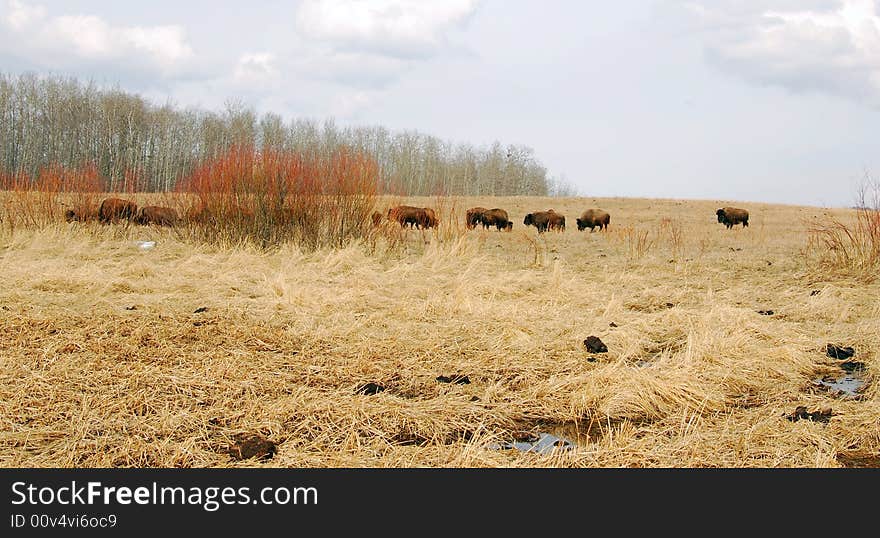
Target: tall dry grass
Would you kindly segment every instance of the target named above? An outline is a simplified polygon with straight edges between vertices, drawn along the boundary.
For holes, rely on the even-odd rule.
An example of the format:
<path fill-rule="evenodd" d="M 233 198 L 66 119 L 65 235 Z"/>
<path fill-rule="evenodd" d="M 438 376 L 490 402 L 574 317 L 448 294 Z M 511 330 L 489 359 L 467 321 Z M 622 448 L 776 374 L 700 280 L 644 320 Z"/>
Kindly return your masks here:
<path fill-rule="evenodd" d="M 74 168 L 54 164 L 39 169 L 35 177 L 31 177 L 25 174 L 12 175 L 0 173 L 0 191 L 6 191 L 6 196 L 0 197 L 0 207 L 5 225 L 10 228 L 21 227 L 40 227 L 62 220 L 69 209 L 80 215 L 97 215 L 99 204 L 106 185 L 93 164 L 87 164 Z"/>
<path fill-rule="evenodd" d="M 876 279 L 880 273 L 880 181 L 867 179 L 859 189 L 855 211 L 855 218 L 846 220 L 836 217 L 813 219 L 807 222 L 810 236 L 805 251 L 806 258 L 813 264 L 813 270 L 853 276 L 870 281 Z"/>
<path fill-rule="evenodd" d="M 880 456 L 880 393 L 876 381 L 880 344 L 880 292 L 878 284 L 848 279 L 808 279 L 797 255 L 809 235 L 801 220 L 824 214 L 822 209 L 750 204 L 754 227 L 727 230 L 714 219 L 715 202 L 602 199 L 618 228 L 647 232 L 652 245 L 634 262 L 635 235 L 568 231 L 542 234 L 519 225 L 526 213 L 551 205 L 565 215 L 578 214 L 589 200 L 520 197 L 447 199 L 379 197 L 378 211 L 397 203 L 436 207 L 450 234 L 389 226 L 402 248 L 389 254 L 379 230 L 375 252 L 363 241 L 311 250 L 290 242 L 276 249 L 182 241 L 167 229 L 68 224 L 0 230 L 0 317 L 0 466 L 97 467 L 289 466 L 294 467 L 838 467 Z M 842 374 L 838 362 L 823 351 L 827 341 L 853 346 L 866 369 L 866 387 L 857 397 L 844 397 L 818 387 L 815 380 Z M 520 431 L 555 433 L 576 442 L 574 450 L 543 454 L 493 449 L 494 443 L 512 440 Z M 453 230 L 464 225 L 461 208 L 477 206 L 507 208 L 515 225 L 513 233 L 477 229 L 455 236 Z M 268 461 L 231 459 L 227 450 L 235 435 L 254 432 L 278 444 L 277 454 Z M 787 419 L 798 407 L 834 410 L 827 422 Z M 593 334 L 608 344 L 607 353 L 588 353 L 582 341 Z M 356 388 L 367 381 L 386 387 L 379 394 L 361 395 Z M 470 384 L 442 383 L 437 377 L 468 374 Z M 142 251 L 132 239 L 156 240 L 155 248 Z M 853 212 L 835 209 L 828 214 L 844 220 Z M 678 240 L 682 259 L 669 263 Z"/>

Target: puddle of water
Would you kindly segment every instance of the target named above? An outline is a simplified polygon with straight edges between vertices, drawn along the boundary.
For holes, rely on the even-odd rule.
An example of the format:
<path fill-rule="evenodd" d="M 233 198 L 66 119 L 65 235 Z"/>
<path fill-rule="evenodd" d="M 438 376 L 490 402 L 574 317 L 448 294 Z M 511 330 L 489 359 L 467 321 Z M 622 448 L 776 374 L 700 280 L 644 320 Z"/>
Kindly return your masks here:
<path fill-rule="evenodd" d="M 820 378 L 814 381 L 819 385 L 826 387 L 833 392 L 837 392 L 851 396 L 856 396 L 865 383 L 863 378 L 864 370 L 864 365 L 860 363 L 844 363 L 842 366 L 845 375 L 834 380 L 825 380 L 828 378 Z"/>
<path fill-rule="evenodd" d="M 536 452 L 542 454 L 550 454 L 557 450 L 563 451 L 572 449 L 576 446 L 571 441 L 548 433 L 543 432 L 537 435 L 537 439 L 533 441 L 520 441 L 496 443 L 489 446 L 489 448 L 499 450 L 506 450 L 515 449 L 524 452 Z"/>

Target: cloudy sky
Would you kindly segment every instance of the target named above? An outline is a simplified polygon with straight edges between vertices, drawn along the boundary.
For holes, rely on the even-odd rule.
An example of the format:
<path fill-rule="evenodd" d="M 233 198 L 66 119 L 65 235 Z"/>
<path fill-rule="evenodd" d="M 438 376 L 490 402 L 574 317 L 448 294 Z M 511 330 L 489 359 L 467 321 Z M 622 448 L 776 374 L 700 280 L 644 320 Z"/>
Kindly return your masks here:
<path fill-rule="evenodd" d="M 675 0 L 607 2 L 572 0 L 258 0 L 228 2 L 217 0 L 127 2 L 100 0 L 0 0 L 0 70 L 12 75 L 27 71 L 71 75 L 139 93 L 154 101 L 219 110 L 232 99 L 291 118 L 334 119 L 339 125 L 382 125 L 394 130 L 412 129 L 448 140 L 482 146 L 496 141 L 530 146 L 552 176 L 563 178 L 585 196 L 675 197 L 841 206 L 852 205 L 858 183 L 867 175 L 880 178 L 880 0 Z"/>

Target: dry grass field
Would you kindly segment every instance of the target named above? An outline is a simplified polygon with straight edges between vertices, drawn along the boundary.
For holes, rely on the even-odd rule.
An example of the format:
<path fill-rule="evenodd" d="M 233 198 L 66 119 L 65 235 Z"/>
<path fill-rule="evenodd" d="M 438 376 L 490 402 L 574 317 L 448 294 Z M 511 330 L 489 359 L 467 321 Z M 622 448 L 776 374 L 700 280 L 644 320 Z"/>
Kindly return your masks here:
<path fill-rule="evenodd" d="M 816 265 L 806 228 L 830 215 L 851 219 L 852 210 L 713 201 L 509 197 L 394 200 L 438 209 L 439 230 L 381 233 L 346 248 L 303 252 L 289 245 L 276 251 L 198 244 L 166 229 L 89 222 L 0 230 L 0 467 L 828 467 L 880 465 L 880 405 L 875 373 L 880 369 L 880 282 L 828 272 Z M 464 210 L 476 206 L 507 208 L 515 224 L 511 232 L 464 230 Z M 827 356 L 826 343 L 853 347 L 863 385 L 853 393 L 825 386 L 845 375 L 840 360 Z M 539 235 L 522 224 L 525 213 L 552 208 L 567 216 L 567 230 Z M 570 448 L 531 452 L 498 447 L 545 432 L 573 442 Z M 578 232 L 574 219 L 587 207 L 601 207 L 612 215 L 608 232 Z M 731 204 L 750 209 L 750 227 L 728 230 L 715 219 L 715 208 Z M 251 433 L 267 441 L 269 457 L 242 458 L 229 448 Z M 606 353 L 590 353 L 583 342 L 594 335 L 608 345 Z M 358 393 L 366 382 L 385 388 L 376 394 Z M 438 378 L 466 375 L 469 383 L 443 383 Z M 139 248 L 137 241 L 156 241 L 152 249 Z"/>

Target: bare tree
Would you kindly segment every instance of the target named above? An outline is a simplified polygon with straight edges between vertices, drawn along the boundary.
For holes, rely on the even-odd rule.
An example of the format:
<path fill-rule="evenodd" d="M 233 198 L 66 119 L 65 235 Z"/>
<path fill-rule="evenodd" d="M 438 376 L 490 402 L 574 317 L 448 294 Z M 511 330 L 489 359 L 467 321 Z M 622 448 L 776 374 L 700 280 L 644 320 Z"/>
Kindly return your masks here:
<path fill-rule="evenodd" d="M 370 153 L 378 164 L 383 189 L 405 195 L 545 195 L 562 192 L 559 182 L 548 179 L 546 169 L 535 157 L 531 148 L 494 142 L 488 149 L 461 143 L 457 144 L 411 130 L 392 132 L 381 126 L 339 128 L 333 120 L 296 119 L 286 123 L 278 113 L 259 114 L 240 101 L 229 101 L 221 112 L 181 109 L 170 102 L 158 105 L 118 88 L 100 88 L 93 81 L 82 82 L 69 78 L 24 74 L 16 76 L 0 73 L 0 172 L 34 177 L 46 166 L 75 167 L 93 163 L 109 190 L 128 188 L 147 191 L 168 191 L 202 162 L 217 157 L 235 144 L 277 149 L 314 152 L 327 157 L 343 145 Z"/>

